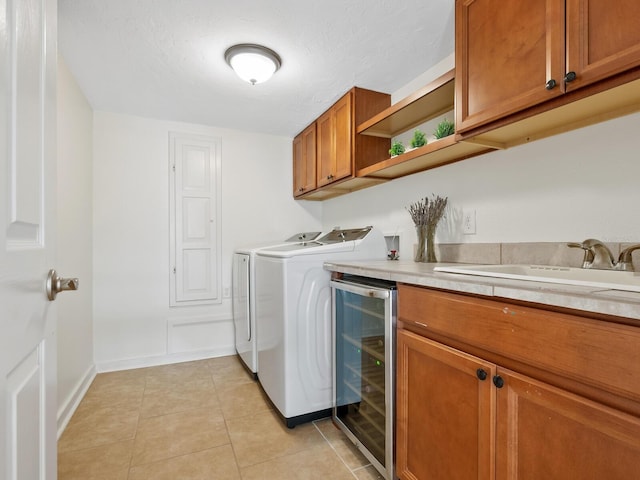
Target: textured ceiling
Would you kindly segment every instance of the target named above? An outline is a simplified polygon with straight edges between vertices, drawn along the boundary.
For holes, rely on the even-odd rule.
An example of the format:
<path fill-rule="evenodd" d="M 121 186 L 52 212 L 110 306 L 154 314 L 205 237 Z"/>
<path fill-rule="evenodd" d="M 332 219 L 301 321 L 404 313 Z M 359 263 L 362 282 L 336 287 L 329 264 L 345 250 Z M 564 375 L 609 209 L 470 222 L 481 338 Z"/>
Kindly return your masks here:
<path fill-rule="evenodd" d="M 452 53 L 454 48 L 454 0 L 120 0 L 59 0 L 59 50 L 93 108 L 99 110 L 280 135 L 293 136 L 319 115 L 353 85 L 391 93 Z M 266 83 L 253 86 L 240 80 L 224 61 L 223 54 L 228 47 L 238 43 L 258 43 L 277 51 L 283 60 L 282 68 Z"/>

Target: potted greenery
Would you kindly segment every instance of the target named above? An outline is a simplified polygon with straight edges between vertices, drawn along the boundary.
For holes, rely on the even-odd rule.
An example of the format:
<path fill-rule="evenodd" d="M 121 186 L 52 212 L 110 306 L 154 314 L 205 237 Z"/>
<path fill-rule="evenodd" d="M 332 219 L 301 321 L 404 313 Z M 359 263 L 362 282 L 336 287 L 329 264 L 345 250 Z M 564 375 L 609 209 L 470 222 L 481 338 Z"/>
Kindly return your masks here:
<path fill-rule="evenodd" d="M 392 157 L 395 156 L 399 155 L 405 152 L 405 148 L 402 142 L 398 141 L 393 141 L 391 148 L 389 151 L 389 153 Z"/>
<path fill-rule="evenodd" d="M 419 130 L 415 129 L 413 137 L 411 140 L 410 144 L 412 148 L 416 148 L 424 146 L 427 142 L 425 134 Z"/>
<path fill-rule="evenodd" d="M 440 139 L 455 133 L 455 127 L 454 123 L 450 121 L 445 118 L 438 124 L 436 129 L 434 133 L 436 139 Z"/>

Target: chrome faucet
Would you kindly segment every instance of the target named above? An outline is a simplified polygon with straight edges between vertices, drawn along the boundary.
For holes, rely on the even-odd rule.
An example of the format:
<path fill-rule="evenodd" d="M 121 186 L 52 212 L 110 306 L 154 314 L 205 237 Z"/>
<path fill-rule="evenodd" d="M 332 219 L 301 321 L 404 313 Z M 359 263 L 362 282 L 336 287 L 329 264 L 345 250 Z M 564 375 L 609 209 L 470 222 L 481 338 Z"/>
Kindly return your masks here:
<path fill-rule="evenodd" d="M 634 244 L 621 251 L 619 256 L 618 261 L 615 266 L 615 270 L 626 271 L 635 271 L 633 263 L 632 254 L 633 251 L 640 249 L 640 244 Z"/>
<path fill-rule="evenodd" d="M 572 248 L 580 248 L 584 250 L 584 255 L 582 268 L 587 269 L 595 268 L 596 269 L 606 269 L 610 270 L 614 269 L 615 264 L 613 255 L 607 246 L 602 242 L 596 239 L 588 239 L 580 243 L 571 242 L 566 245 Z"/>
<path fill-rule="evenodd" d="M 614 259 L 614 256 L 606 245 L 598 239 L 588 239 L 580 243 L 571 242 L 566 245 L 573 248 L 580 248 L 584 250 L 584 255 L 582 268 L 587 269 L 598 269 L 628 271 L 634 271 L 634 267 L 632 259 L 632 252 L 640 248 L 640 244 L 632 245 L 621 251 L 617 263 Z"/>

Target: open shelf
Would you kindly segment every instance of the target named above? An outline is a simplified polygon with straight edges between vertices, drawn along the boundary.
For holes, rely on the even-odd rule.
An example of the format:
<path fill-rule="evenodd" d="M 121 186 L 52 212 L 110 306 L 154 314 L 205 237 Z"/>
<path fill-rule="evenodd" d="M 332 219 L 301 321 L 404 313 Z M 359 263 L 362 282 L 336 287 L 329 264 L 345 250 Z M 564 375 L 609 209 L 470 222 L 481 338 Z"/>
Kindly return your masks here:
<path fill-rule="evenodd" d="M 389 138 L 406 131 L 453 109 L 454 105 L 454 83 L 455 73 L 453 69 L 446 73 L 417 91 L 359 125 L 356 130 L 359 134 Z"/>
<path fill-rule="evenodd" d="M 389 180 L 416 173 L 436 167 L 482 154 L 493 150 L 493 148 L 480 144 L 459 142 L 456 134 L 434 141 L 423 146 L 368 167 L 356 171 L 356 176 L 380 180 Z"/>
<path fill-rule="evenodd" d="M 420 125 L 425 122 L 451 111 L 454 107 L 455 89 L 455 71 L 450 70 L 427 85 L 359 125 L 356 132 L 363 135 L 391 138 Z M 496 148 L 485 143 L 460 142 L 460 136 L 452 135 L 429 143 L 420 147 L 371 165 L 356 165 L 355 177 L 373 180 L 386 181 L 416 173 L 488 152 Z"/>

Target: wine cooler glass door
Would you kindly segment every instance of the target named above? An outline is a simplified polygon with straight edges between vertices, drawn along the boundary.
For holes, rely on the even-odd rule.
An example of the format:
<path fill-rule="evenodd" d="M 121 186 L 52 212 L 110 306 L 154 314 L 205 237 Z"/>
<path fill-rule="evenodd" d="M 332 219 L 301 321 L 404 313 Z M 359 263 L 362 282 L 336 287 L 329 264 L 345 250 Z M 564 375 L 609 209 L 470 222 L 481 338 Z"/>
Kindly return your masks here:
<path fill-rule="evenodd" d="M 348 285 L 349 291 L 343 286 L 334 289 L 335 387 L 335 401 L 334 416 L 355 438 L 377 462 L 379 468 L 386 470 L 391 462 L 388 452 L 392 452 L 392 395 L 393 391 L 392 380 L 393 368 L 392 307 L 395 290 Z"/>

